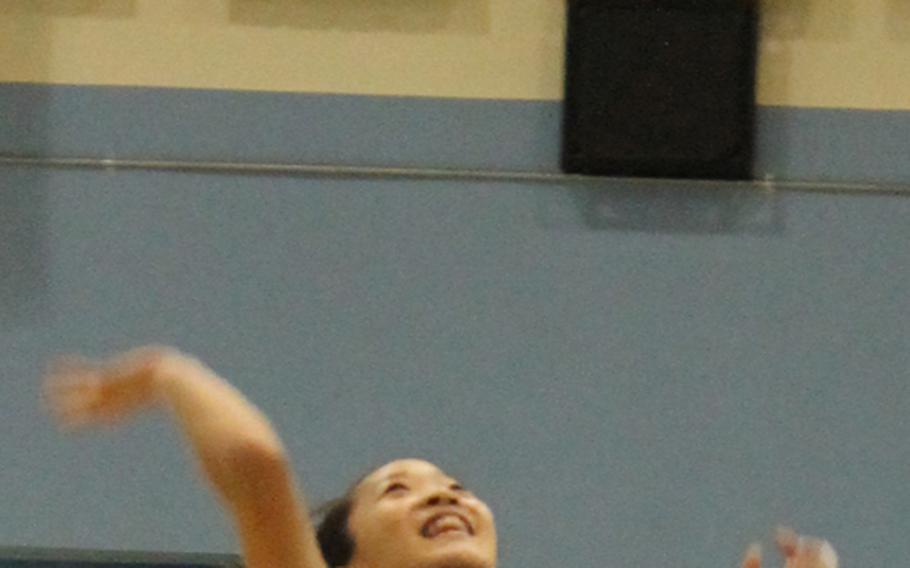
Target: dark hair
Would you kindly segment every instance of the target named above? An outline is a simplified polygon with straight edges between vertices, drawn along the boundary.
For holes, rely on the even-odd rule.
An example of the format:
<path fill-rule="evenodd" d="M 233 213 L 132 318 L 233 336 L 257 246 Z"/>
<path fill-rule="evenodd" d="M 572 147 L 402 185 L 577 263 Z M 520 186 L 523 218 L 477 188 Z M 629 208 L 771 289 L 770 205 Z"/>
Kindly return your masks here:
<path fill-rule="evenodd" d="M 322 557 L 330 568 L 338 568 L 349 565 L 354 555 L 354 539 L 348 526 L 348 522 L 354 503 L 354 492 L 363 480 L 371 474 L 365 473 L 358 478 L 341 497 L 332 500 L 324 504 L 315 511 L 320 520 L 316 528 L 316 539 L 319 543 L 319 549 L 322 553 Z"/>
<path fill-rule="evenodd" d="M 322 515 L 316 531 L 317 540 L 323 557 L 329 568 L 337 568 L 348 565 L 352 558 L 354 550 L 354 541 L 349 531 L 348 522 L 352 506 L 352 492 L 348 492 L 342 497 L 329 502 L 319 508 L 318 514 Z"/>

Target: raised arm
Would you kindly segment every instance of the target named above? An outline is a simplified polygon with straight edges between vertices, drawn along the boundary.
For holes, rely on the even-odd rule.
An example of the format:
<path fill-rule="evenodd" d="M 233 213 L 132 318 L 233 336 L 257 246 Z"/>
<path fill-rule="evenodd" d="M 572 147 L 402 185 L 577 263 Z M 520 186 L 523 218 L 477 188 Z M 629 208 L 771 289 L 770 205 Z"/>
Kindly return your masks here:
<path fill-rule="evenodd" d="M 248 568 L 325 568 L 302 495 L 297 488 L 289 461 L 281 443 L 266 417 L 238 391 L 197 360 L 173 349 L 156 347 L 139 349 L 100 363 L 77 359 L 62 360 L 51 368 L 46 384 L 46 400 L 63 427 L 68 429 L 118 422 L 145 408 L 164 406 L 170 410 L 192 448 L 205 477 L 232 518 Z"/>

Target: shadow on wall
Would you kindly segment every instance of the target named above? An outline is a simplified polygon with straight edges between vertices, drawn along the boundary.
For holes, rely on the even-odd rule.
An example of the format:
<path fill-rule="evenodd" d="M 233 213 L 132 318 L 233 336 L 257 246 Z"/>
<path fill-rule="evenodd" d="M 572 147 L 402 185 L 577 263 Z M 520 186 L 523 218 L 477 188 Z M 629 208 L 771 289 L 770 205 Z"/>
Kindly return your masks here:
<path fill-rule="evenodd" d="M 49 275 L 47 242 L 48 236 L 47 208 L 48 188 L 46 171 L 0 167 L 0 253 L 0 331 L 25 324 L 47 312 Z M 13 131 L 15 138 L 32 140 L 42 148 L 50 138 L 51 125 L 48 114 L 51 103 L 50 92 L 9 84 L 0 97 L 0 116 L 4 117 L 4 128 Z M 31 76 L 48 77 L 48 55 L 51 50 L 51 23 L 49 17 L 20 18 L 16 26 L 9 28 L 0 45 L 0 61 L 25 62 L 30 66 Z M 7 15 L 11 13 L 78 15 L 95 6 L 106 5 L 112 9 L 119 0 L 87 2 L 77 0 L 73 1 L 9 0 L 0 4 L 0 12 Z M 119 2 L 127 6 L 133 2 Z"/>
<path fill-rule="evenodd" d="M 416 34 L 444 32 L 454 35 L 482 35 L 491 30 L 490 0 L 251 0 L 230 0 L 229 20 L 236 24 L 275 27 L 288 27 L 311 30 L 380 31 Z"/>
<path fill-rule="evenodd" d="M 560 188 L 555 200 L 551 194 L 538 214 L 543 226 L 551 230 L 572 229 L 580 226 L 587 230 L 601 230 L 643 232 L 655 234 L 745 234 L 769 236 L 782 236 L 785 230 L 785 214 L 780 195 L 776 192 L 759 189 L 753 184 L 738 182 L 683 180 L 597 180 L 593 178 L 579 184 Z"/>
<path fill-rule="evenodd" d="M 11 176 L 8 172 L 1 172 L 6 182 L 0 193 L 0 329 L 8 329 L 10 324 L 21 325 L 47 312 L 48 291 L 47 210 L 47 185 L 44 181 L 47 173 L 32 169 L 24 174 Z"/>
<path fill-rule="evenodd" d="M 133 16 L 136 12 L 136 0 L 2 0 L 2 12 L 8 14 L 35 14 L 66 17 L 89 16 L 104 18 L 124 18 Z"/>

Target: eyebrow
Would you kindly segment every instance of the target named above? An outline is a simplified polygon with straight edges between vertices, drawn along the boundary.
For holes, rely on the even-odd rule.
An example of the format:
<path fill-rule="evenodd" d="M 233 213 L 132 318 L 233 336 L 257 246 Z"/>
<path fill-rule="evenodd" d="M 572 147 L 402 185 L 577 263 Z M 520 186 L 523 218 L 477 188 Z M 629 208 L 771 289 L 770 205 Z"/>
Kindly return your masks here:
<path fill-rule="evenodd" d="M 377 485 L 384 485 L 389 482 L 395 480 L 410 477 L 410 473 L 403 470 L 397 470 L 378 480 Z M 445 474 L 442 476 L 452 484 L 463 486 L 463 483 L 457 479 Z"/>
<path fill-rule="evenodd" d="M 408 477 L 408 473 L 405 471 L 398 470 L 400 471 L 395 471 L 388 475 L 382 478 L 380 481 L 385 482 L 393 479 L 397 479 L 405 477 Z"/>
<path fill-rule="evenodd" d="M 403 471 L 396 471 L 376 480 L 374 484 L 376 490 L 381 492 L 383 488 L 389 485 L 393 481 L 404 478 L 407 478 L 408 476 L 407 472 Z"/>

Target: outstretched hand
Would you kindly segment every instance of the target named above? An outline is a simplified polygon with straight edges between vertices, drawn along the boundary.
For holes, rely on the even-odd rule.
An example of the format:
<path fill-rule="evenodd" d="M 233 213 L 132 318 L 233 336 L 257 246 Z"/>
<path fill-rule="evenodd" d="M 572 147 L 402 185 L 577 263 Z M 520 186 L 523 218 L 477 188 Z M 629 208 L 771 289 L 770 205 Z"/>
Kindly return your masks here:
<path fill-rule="evenodd" d="M 69 430 L 92 425 L 113 424 L 157 403 L 160 398 L 156 383 L 156 367 L 162 358 L 175 351 L 162 347 L 146 347 L 133 350 L 108 360 L 94 361 L 76 356 L 61 357 L 49 366 L 44 383 L 44 401 L 62 428 Z"/>
<path fill-rule="evenodd" d="M 776 537 L 777 548 L 785 560 L 784 568 L 838 568 L 838 557 L 832 546 L 825 540 L 813 537 L 801 536 L 791 529 L 787 528 L 779 528 Z M 761 568 L 761 549 L 759 545 L 753 544 L 748 548 L 742 564 L 742 568 Z"/>

